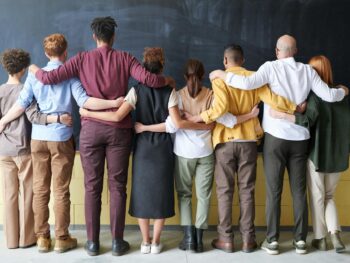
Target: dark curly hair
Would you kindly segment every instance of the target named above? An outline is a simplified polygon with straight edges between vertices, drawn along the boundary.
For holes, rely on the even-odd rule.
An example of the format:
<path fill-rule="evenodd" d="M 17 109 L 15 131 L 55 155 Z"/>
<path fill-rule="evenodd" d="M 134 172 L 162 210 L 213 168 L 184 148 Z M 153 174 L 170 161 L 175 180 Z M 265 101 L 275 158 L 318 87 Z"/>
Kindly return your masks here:
<path fill-rule="evenodd" d="M 144 49 L 143 58 L 143 65 L 146 69 L 152 73 L 158 74 L 163 71 L 164 63 L 164 59 L 165 61 L 163 49 L 159 47 L 147 47 Z"/>
<path fill-rule="evenodd" d="M 98 17 L 94 19 L 93 20 L 91 24 L 91 28 L 97 39 L 102 41 L 106 43 L 110 43 L 113 37 L 115 32 L 115 28 L 117 27 L 117 23 L 116 22 L 112 17 L 108 16 L 106 17 Z"/>
<path fill-rule="evenodd" d="M 21 49 L 6 49 L 1 55 L 1 62 L 4 68 L 8 73 L 9 75 L 13 75 L 21 71 L 26 68 L 30 65 L 30 54 L 27 52 Z"/>

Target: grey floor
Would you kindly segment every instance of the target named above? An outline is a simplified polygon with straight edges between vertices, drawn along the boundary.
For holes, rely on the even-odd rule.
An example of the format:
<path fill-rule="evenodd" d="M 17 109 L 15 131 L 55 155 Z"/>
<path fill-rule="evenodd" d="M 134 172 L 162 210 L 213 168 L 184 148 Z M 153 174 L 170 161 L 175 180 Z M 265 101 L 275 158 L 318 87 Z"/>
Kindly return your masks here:
<path fill-rule="evenodd" d="M 216 231 L 209 231 L 205 232 L 205 253 L 197 254 L 181 251 L 177 249 L 177 245 L 181 238 L 181 233 L 178 231 L 165 231 L 162 236 L 162 241 L 165 247 L 162 253 L 158 255 L 142 255 L 139 251 L 139 245 L 141 241 L 139 232 L 135 230 L 127 230 L 125 234 L 125 239 L 130 242 L 131 246 L 130 252 L 124 256 L 118 257 L 112 256 L 110 249 L 111 238 L 109 232 L 105 230 L 101 231 L 101 240 L 102 252 L 99 256 L 91 257 L 86 254 L 83 247 L 86 236 L 84 229 L 71 231 L 72 236 L 78 237 L 79 248 L 63 254 L 58 254 L 53 251 L 45 254 L 38 253 L 35 247 L 24 249 L 14 249 L 10 250 L 5 247 L 3 231 L 0 231 L 0 263 L 23 262 L 33 262 L 37 263 L 42 262 L 51 263 L 58 262 L 62 263 L 77 262 L 151 262 L 174 263 L 187 262 L 191 263 L 200 262 L 213 262 L 217 263 L 226 262 L 240 262 L 238 263 L 255 262 L 261 263 L 268 262 L 299 263 L 306 262 L 310 263 L 331 262 L 350 262 L 350 232 L 341 233 L 348 250 L 342 254 L 337 254 L 332 250 L 325 252 L 321 252 L 310 249 L 308 254 L 304 255 L 297 255 L 291 246 L 292 236 L 290 232 L 282 232 L 280 240 L 281 254 L 276 256 L 268 255 L 260 249 L 253 253 L 247 254 L 240 251 L 241 242 L 239 234 L 235 239 L 235 246 L 236 252 L 232 253 L 227 253 L 211 249 L 210 244 L 211 240 L 216 237 Z M 257 232 L 258 242 L 264 239 L 264 232 Z M 308 239 L 309 244 L 312 233 Z"/>

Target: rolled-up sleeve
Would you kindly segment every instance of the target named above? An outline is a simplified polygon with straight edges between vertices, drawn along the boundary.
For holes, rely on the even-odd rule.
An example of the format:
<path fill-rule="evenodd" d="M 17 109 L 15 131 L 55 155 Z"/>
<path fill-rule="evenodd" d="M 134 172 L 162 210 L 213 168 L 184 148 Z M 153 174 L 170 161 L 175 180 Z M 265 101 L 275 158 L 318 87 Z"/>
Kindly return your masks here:
<path fill-rule="evenodd" d="M 166 133 L 176 133 L 178 130 L 172 120 L 170 116 L 168 116 L 165 122 Z"/>
<path fill-rule="evenodd" d="M 134 110 L 136 107 L 137 99 L 137 95 L 134 87 L 132 87 L 129 91 L 127 95 L 124 99 L 124 101 L 129 103 L 132 107 Z"/>
<path fill-rule="evenodd" d="M 33 80 L 35 80 L 34 76 L 33 75 L 29 73 L 27 78 L 24 84 L 24 86 L 18 97 L 17 102 L 23 109 L 25 109 L 31 105 L 33 101 L 34 97 L 33 88 L 32 89 L 33 84 Z"/>
<path fill-rule="evenodd" d="M 78 79 L 72 79 L 70 85 L 71 83 L 71 88 L 72 94 L 78 105 L 78 106 L 82 108 L 86 102 L 90 97 L 87 94 L 81 83 Z"/>

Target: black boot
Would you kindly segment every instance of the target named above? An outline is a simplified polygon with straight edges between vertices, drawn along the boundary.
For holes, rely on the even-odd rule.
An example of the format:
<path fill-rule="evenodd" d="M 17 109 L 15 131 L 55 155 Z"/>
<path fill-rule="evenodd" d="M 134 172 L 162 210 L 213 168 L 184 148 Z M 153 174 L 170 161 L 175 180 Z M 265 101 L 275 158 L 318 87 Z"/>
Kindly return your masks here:
<path fill-rule="evenodd" d="M 197 244 L 196 251 L 198 253 L 203 252 L 203 240 L 202 242 L 203 235 L 203 231 L 205 230 L 196 228 L 195 230 L 196 232 L 196 240 Z"/>
<path fill-rule="evenodd" d="M 183 239 L 180 243 L 179 245 L 179 249 L 184 250 L 189 250 L 195 252 L 196 248 L 195 231 L 195 230 L 194 226 L 184 226 L 184 235 Z"/>

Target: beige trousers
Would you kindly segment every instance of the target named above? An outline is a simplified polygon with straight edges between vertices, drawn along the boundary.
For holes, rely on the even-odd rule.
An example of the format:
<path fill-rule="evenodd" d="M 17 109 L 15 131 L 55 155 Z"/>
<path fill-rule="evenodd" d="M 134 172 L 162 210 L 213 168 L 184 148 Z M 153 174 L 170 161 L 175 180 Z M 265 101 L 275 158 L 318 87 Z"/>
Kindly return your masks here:
<path fill-rule="evenodd" d="M 70 223 L 70 196 L 69 187 L 71 179 L 75 152 L 73 138 L 65 142 L 55 142 L 32 140 L 31 144 L 33 163 L 34 174 L 33 179 L 33 190 L 34 194 L 33 199 L 33 208 L 35 220 L 35 232 L 38 237 L 50 238 L 50 227 L 48 222 L 49 218 L 49 208 L 51 181 L 54 200 L 54 204 L 53 208 L 55 216 L 55 233 L 56 239 L 65 239 L 69 234 L 68 228 Z"/>
<path fill-rule="evenodd" d="M 4 229 L 7 246 L 9 248 L 25 247 L 36 242 L 36 238 L 34 232 L 34 219 L 32 207 L 32 202 L 33 194 L 32 187 L 33 173 L 31 155 L 23 155 L 15 157 L 0 156 L 0 176 L 3 182 L 4 217 Z"/>
<path fill-rule="evenodd" d="M 316 239 L 320 239 L 325 237 L 328 232 L 334 233 L 336 231 L 340 231 L 340 227 L 335 203 L 333 197 L 340 177 L 340 173 L 321 173 L 315 171 L 315 167 L 311 160 L 308 160 L 307 179 L 309 194 L 310 208 L 311 208 L 314 237 Z"/>

